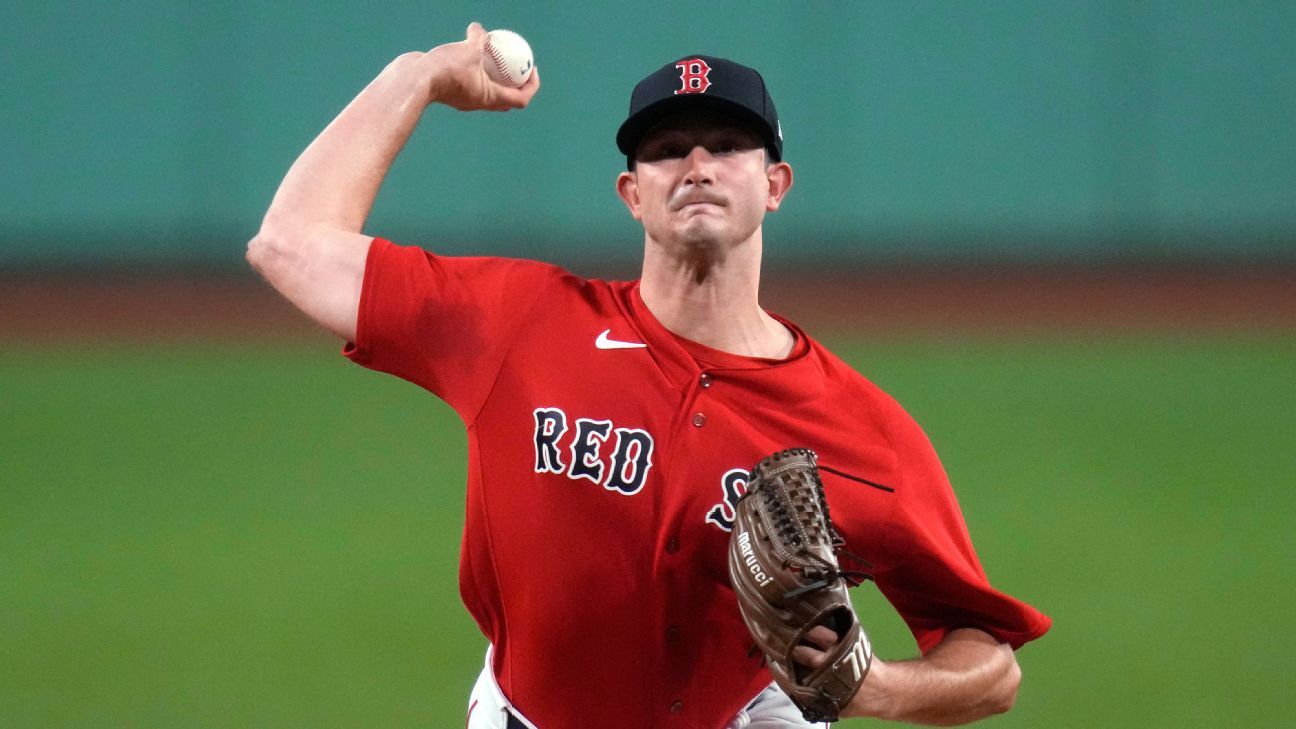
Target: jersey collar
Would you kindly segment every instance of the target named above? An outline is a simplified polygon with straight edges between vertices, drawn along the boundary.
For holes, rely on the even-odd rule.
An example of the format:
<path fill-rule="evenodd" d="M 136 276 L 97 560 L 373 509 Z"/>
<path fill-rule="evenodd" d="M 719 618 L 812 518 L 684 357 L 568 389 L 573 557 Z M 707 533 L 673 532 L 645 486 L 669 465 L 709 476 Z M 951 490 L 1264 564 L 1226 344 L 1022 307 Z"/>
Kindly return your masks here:
<path fill-rule="evenodd" d="M 758 374 L 762 373 L 790 375 L 786 370 L 798 370 L 805 366 L 813 367 L 811 354 L 814 348 L 812 341 L 797 325 L 776 314 L 769 314 L 790 329 L 795 339 L 793 349 L 787 358 L 777 359 L 750 357 L 724 352 L 683 338 L 669 331 L 651 312 L 643 301 L 640 293 L 639 282 L 635 281 L 624 286 L 618 294 L 619 304 L 639 336 L 648 344 L 648 349 L 671 380 L 683 384 L 691 381 L 704 371 Z"/>

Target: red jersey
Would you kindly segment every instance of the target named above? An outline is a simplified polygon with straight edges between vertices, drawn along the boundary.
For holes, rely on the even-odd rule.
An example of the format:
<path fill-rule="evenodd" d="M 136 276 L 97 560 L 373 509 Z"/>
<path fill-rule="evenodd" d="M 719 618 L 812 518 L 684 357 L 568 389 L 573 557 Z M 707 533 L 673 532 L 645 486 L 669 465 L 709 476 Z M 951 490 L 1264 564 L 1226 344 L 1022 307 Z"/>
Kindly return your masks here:
<path fill-rule="evenodd" d="M 358 364 L 402 377 L 431 391 L 452 406 L 467 426 L 469 452 L 466 523 L 460 565 L 461 598 L 494 648 L 493 673 L 513 705 L 538 726 L 696 727 L 721 728 L 772 680 L 748 650 L 752 643 L 732 592 L 726 560 L 733 510 L 751 466 L 772 451 L 809 446 L 836 472 L 822 474 L 831 515 L 849 550 L 872 563 L 876 584 L 907 623 L 924 653 L 956 627 L 977 627 L 1016 647 L 1045 633 L 1049 618 L 988 585 L 948 480 L 927 437 L 896 402 L 789 322 L 797 342 L 787 359 L 767 360 L 731 355 L 679 338 L 664 328 L 643 305 L 637 283 L 587 280 L 538 262 L 484 257 L 445 257 L 375 239 L 367 256 L 355 342 L 344 353 Z"/>

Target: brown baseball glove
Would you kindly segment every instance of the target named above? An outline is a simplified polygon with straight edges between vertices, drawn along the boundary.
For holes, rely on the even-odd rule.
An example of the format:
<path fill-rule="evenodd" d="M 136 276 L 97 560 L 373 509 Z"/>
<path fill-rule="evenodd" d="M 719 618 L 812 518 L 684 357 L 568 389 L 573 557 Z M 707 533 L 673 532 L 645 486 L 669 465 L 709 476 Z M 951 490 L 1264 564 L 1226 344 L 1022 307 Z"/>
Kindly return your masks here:
<path fill-rule="evenodd" d="M 746 494 L 738 501 L 729 552 L 729 570 L 744 621 L 766 659 L 774 679 L 811 722 L 834 721 L 863 683 L 872 661 L 871 645 L 854 612 L 847 590 L 867 574 L 841 571 L 837 557 L 843 543 L 832 528 L 814 451 L 793 448 L 773 454 L 756 465 L 750 474 Z M 822 667 L 812 668 L 793 662 L 793 649 L 799 645 L 817 646 L 806 639 L 807 633 L 816 626 L 826 626 L 839 637 Z"/>

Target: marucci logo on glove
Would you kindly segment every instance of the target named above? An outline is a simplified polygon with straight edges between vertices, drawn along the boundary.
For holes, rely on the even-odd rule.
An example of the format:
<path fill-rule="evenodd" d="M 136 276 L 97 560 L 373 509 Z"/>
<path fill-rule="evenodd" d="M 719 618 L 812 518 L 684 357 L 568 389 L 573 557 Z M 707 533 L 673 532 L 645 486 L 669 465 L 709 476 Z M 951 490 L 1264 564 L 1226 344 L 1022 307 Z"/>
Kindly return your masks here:
<path fill-rule="evenodd" d="M 750 534 L 744 531 L 736 535 L 743 556 L 743 560 L 752 575 L 762 587 L 769 584 L 772 580 L 761 568 L 759 563 L 752 549 L 750 539 Z"/>

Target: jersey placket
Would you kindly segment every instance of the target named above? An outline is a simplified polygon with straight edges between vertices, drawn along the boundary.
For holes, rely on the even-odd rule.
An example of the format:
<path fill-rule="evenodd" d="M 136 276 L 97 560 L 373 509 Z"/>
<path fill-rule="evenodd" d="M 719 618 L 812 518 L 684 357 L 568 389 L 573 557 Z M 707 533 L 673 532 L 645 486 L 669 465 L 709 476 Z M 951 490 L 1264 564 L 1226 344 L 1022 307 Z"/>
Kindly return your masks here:
<path fill-rule="evenodd" d="M 663 513 L 664 518 L 658 538 L 660 552 L 653 581 L 661 592 L 656 626 L 661 647 L 656 656 L 655 674 L 659 677 L 659 693 L 655 698 L 654 713 L 659 710 L 665 715 L 661 725 L 689 726 L 696 720 L 698 707 L 685 700 L 690 684 L 706 678 L 695 674 L 690 665 L 688 647 L 698 645 L 706 626 L 700 625 L 696 614 L 690 614 L 690 595 L 675 590 L 671 579 L 698 561 L 698 545 L 689 543 L 683 521 L 689 517 L 687 513 Z M 706 451 L 697 447 L 700 440 L 705 440 L 710 404 L 707 394 L 713 384 L 713 376 L 704 370 L 691 375 L 669 432 L 669 462 L 663 464 L 663 483 L 674 492 L 666 495 L 667 503 L 686 497 L 683 491 L 694 488 L 697 475 L 689 466 L 695 455 Z"/>
<path fill-rule="evenodd" d="M 750 642 L 745 629 L 715 623 L 741 621 L 736 604 L 716 592 L 728 589 L 725 562 L 727 534 L 706 521 L 708 510 L 721 497 L 722 466 L 730 460 L 751 465 L 760 453 L 751 449 L 752 434 L 733 410 L 734 404 L 768 396 L 760 375 L 770 369 L 766 363 L 730 355 L 734 361 L 718 364 L 699 360 L 647 310 L 634 286 L 623 292 L 622 307 L 655 364 L 680 397 L 661 444 L 660 476 L 663 487 L 656 505 L 658 517 L 652 587 L 655 593 L 651 649 L 653 683 L 645 726 L 693 727 L 708 724 L 723 707 L 708 705 L 704 697 L 759 692 L 752 683 L 758 663 L 751 658 L 750 672 L 729 670 L 736 664 L 719 656 L 738 657 L 744 666 Z"/>

